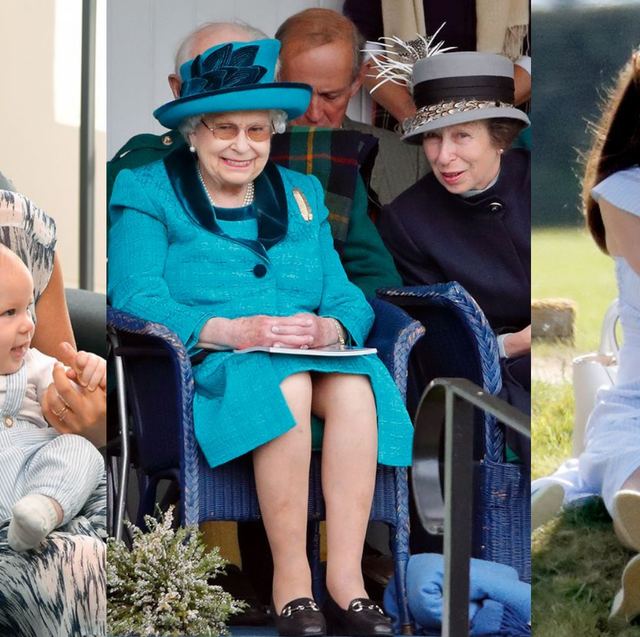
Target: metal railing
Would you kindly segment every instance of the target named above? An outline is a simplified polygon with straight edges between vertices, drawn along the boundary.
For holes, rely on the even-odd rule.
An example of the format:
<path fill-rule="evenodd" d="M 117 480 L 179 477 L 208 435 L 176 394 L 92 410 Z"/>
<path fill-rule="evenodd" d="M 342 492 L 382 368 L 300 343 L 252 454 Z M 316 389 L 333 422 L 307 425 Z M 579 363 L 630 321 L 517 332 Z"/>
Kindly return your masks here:
<path fill-rule="evenodd" d="M 474 408 L 478 408 L 491 414 L 507 426 L 530 438 L 531 434 L 530 419 L 517 409 L 465 379 L 434 379 L 425 391 L 416 413 L 413 452 L 412 481 L 415 501 L 422 524 L 429 533 L 444 535 L 444 584 L 442 637 L 459 637 L 469 634 L 469 607 L 473 501 L 473 452 Z M 440 479 L 440 445 L 443 421 L 444 425 L 444 501 L 442 495 Z"/>

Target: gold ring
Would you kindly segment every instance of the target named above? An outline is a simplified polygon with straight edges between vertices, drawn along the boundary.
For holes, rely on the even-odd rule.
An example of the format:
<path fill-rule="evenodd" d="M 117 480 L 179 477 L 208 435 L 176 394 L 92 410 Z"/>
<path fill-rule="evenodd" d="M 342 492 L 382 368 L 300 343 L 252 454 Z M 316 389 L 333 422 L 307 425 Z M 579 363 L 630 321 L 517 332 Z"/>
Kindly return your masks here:
<path fill-rule="evenodd" d="M 64 412 L 65 414 L 65 410 L 68 410 L 68 408 L 67 404 L 63 402 L 63 406 L 59 412 L 56 412 L 56 411 L 52 409 L 53 414 L 57 417 L 60 417 Z"/>
<path fill-rule="evenodd" d="M 54 412 L 54 413 L 62 423 L 64 420 L 69 410 L 68 406 L 66 404 L 61 410 L 59 413 Z"/>

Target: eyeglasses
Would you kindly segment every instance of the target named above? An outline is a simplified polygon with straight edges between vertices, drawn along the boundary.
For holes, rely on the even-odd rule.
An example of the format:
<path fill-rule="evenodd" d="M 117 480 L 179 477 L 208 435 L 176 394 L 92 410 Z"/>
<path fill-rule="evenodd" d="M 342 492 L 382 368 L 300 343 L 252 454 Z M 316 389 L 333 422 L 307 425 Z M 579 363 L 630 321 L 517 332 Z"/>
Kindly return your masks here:
<path fill-rule="evenodd" d="M 251 141 L 258 142 L 266 141 L 273 134 L 272 125 L 262 125 L 256 124 L 243 128 L 231 123 L 227 123 L 215 124 L 211 126 L 201 119 L 201 123 L 212 132 L 213 136 L 220 140 L 231 140 L 236 138 L 242 129 Z"/>

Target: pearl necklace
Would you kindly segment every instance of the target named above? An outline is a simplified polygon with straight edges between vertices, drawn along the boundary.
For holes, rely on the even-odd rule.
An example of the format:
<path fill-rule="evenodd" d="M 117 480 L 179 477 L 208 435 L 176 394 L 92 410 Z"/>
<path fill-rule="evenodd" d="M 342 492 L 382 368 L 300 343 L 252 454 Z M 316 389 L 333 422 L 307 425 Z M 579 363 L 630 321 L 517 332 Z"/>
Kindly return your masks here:
<path fill-rule="evenodd" d="M 249 205 L 253 202 L 255 193 L 255 186 L 252 180 L 247 186 L 242 204 L 241 206 L 244 207 Z M 210 203 L 214 207 L 219 207 L 215 203 L 205 183 L 200 169 L 199 164 L 197 164 L 197 170 L 200 181 L 204 189 Z"/>

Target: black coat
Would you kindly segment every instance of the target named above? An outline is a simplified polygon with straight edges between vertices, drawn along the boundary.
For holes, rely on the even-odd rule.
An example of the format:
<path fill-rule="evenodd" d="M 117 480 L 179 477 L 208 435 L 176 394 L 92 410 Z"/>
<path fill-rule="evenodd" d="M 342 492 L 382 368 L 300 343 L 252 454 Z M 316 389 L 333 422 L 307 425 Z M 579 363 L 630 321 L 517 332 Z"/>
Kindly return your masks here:
<path fill-rule="evenodd" d="M 457 281 L 473 296 L 485 313 L 495 332 L 520 330 L 530 324 L 531 241 L 530 154 L 526 149 L 513 149 L 503 156 L 501 171 L 497 183 L 482 193 L 467 199 L 450 193 L 430 173 L 381 210 L 380 233 L 394 259 L 405 286 Z"/>
<path fill-rule="evenodd" d="M 530 151 L 523 149 L 512 149 L 503 156 L 500 175 L 496 183 L 484 192 L 466 199 L 448 192 L 430 173 L 382 209 L 379 228 L 382 237 L 394 260 L 405 285 L 419 285 L 457 281 L 472 295 L 484 312 L 495 333 L 515 332 L 524 328 L 531 323 L 531 194 Z M 501 360 L 503 385 L 500 396 L 526 413 L 530 413 L 530 355 Z M 526 464 L 530 465 L 530 441 L 507 430 L 507 443 Z M 414 360 L 411 365 L 415 390 L 420 393 L 430 379 L 420 379 L 419 362 Z M 414 354 L 419 355 L 419 341 Z"/>

